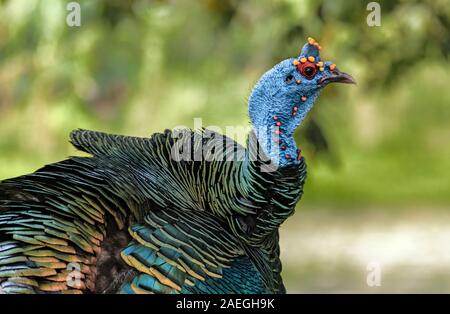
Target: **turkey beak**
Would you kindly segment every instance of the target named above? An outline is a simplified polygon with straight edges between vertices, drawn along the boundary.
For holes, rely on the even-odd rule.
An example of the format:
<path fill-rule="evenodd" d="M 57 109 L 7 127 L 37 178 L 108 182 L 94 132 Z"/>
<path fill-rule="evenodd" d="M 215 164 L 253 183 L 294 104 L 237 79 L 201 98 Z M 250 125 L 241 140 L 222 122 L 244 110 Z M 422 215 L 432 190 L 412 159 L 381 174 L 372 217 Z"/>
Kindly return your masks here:
<path fill-rule="evenodd" d="M 341 72 L 336 69 L 336 70 L 332 71 L 334 72 L 333 75 L 321 78 L 318 82 L 318 85 L 322 87 L 326 86 L 330 83 L 337 83 L 352 84 L 356 84 L 356 83 L 352 76 L 344 72 Z"/>

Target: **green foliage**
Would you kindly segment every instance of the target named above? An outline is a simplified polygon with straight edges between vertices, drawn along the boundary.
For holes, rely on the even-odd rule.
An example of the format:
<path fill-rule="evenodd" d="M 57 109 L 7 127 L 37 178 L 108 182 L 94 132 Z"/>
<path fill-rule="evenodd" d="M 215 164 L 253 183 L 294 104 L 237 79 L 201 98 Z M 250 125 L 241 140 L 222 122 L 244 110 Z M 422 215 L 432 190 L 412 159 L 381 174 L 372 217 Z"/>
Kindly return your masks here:
<path fill-rule="evenodd" d="M 80 128 L 143 136 L 180 125 L 193 126 L 193 117 L 202 117 L 205 125 L 247 125 L 246 99 L 253 84 L 263 72 L 282 59 L 296 55 L 308 36 L 315 37 L 323 47 L 323 55 L 356 78 L 358 86 L 330 86 L 319 100 L 310 121 L 316 128 L 303 127 L 297 138 L 310 166 L 303 204 L 365 205 L 376 204 L 408 205 L 414 203 L 446 205 L 450 204 L 450 161 L 449 92 L 450 10 L 447 1 L 380 1 L 382 12 L 380 27 L 367 27 L 366 1 L 323 0 L 231 1 L 212 0 L 192 1 L 81 1 L 81 27 L 67 27 L 65 1 L 10 0 L 1 2 L 0 12 L 0 178 L 16 176 L 76 153 L 67 142 L 69 130 Z"/>

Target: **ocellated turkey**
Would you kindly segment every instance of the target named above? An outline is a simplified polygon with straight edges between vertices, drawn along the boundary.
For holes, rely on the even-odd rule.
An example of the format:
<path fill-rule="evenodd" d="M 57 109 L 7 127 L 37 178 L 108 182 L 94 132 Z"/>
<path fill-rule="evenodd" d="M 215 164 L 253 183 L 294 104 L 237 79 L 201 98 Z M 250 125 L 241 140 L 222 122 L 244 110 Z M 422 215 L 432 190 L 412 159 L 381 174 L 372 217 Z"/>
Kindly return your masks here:
<path fill-rule="evenodd" d="M 292 135 L 312 107 L 321 90 L 330 82 L 353 83 L 352 77 L 338 70 L 334 63 L 320 61 L 320 45 L 310 37 L 298 57 L 284 60 L 264 74 L 254 88 L 249 99 L 249 116 L 253 127 L 246 148 L 223 135 L 207 130 L 182 130 L 176 137 L 173 130 L 154 134 L 149 138 L 128 137 L 84 130 L 74 130 L 69 139 L 77 149 L 88 153 L 91 157 L 73 157 L 44 167 L 33 173 L 0 182 L 0 293 L 285 293 L 282 279 L 278 228 L 293 212 L 302 194 L 306 175 L 306 163 Z M 212 157 L 196 160 L 193 156 L 206 152 Z M 174 152 L 185 157 L 179 159 Z"/>

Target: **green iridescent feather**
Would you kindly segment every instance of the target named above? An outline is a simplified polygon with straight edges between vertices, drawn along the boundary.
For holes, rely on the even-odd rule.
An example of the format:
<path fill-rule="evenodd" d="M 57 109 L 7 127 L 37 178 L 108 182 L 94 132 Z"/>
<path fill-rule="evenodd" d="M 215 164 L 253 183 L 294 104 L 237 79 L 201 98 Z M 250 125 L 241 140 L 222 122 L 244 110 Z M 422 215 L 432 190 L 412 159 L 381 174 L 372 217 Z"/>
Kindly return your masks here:
<path fill-rule="evenodd" d="M 188 136 L 178 139 L 173 138 L 170 131 L 154 134 L 150 139 L 111 135 L 92 131 L 76 130 L 70 136 L 75 147 L 91 154 L 91 157 L 75 157 L 46 166 L 31 174 L 0 182 L 0 292 L 5 293 L 73 293 L 85 292 L 148 293 L 283 293 L 284 288 L 281 278 L 278 241 L 278 226 L 291 214 L 301 194 L 306 171 L 303 159 L 298 167 L 287 168 L 268 173 L 260 172 L 261 160 L 221 161 L 174 161 L 171 157 L 171 149 L 175 142 L 201 137 L 204 131 L 187 131 Z M 98 291 L 100 262 L 113 260 L 103 253 L 112 242 L 111 236 L 114 232 L 126 234 L 127 240 L 117 253 L 122 260 L 122 279 L 109 278 L 111 282 L 107 290 Z M 65 280 L 71 273 L 71 262 L 79 266 L 79 280 L 74 283 Z M 202 140 L 204 144 L 216 145 L 224 142 L 223 137 L 218 136 Z M 242 146 L 232 141 L 233 149 L 249 154 Z M 192 143 L 193 154 L 196 148 Z"/>

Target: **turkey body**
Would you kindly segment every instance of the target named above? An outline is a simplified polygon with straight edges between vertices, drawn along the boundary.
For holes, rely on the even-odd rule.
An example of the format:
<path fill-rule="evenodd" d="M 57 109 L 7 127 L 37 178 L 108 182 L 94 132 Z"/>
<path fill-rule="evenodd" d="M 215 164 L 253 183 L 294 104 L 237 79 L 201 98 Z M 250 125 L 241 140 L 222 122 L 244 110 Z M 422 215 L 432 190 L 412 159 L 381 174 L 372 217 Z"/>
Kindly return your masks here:
<path fill-rule="evenodd" d="M 204 131 L 185 130 L 182 137 L 174 137 L 172 132 L 157 133 L 148 138 L 111 135 L 94 131 L 76 130 L 71 133 L 71 141 L 76 148 L 90 154 L 90 157 L 73 157 L 44 167 L 31 174 L 0 182 L 0 293 L 284 293 L 285 289 L 282 281 L 278 229 L 282 222 L 294 212 L 295 206 L 302 194 L 306 173 L 306 165 L 302 156 L 298 165 L 278 169 L 269 172 L 261 170 L 265 162 L 257 156 L 252 159 L 250 151 L 229 139 L 211 131 L 209 138 L 204 136 Z M 182 142 L 184 152 L 192 156 L 208 147 L 211 156 L 220 157 L 209 160 L 174 160 L 173 149 Z M 229 160 L 228 155 L 237 153 L 244 157 L 239 160 Z"/>

